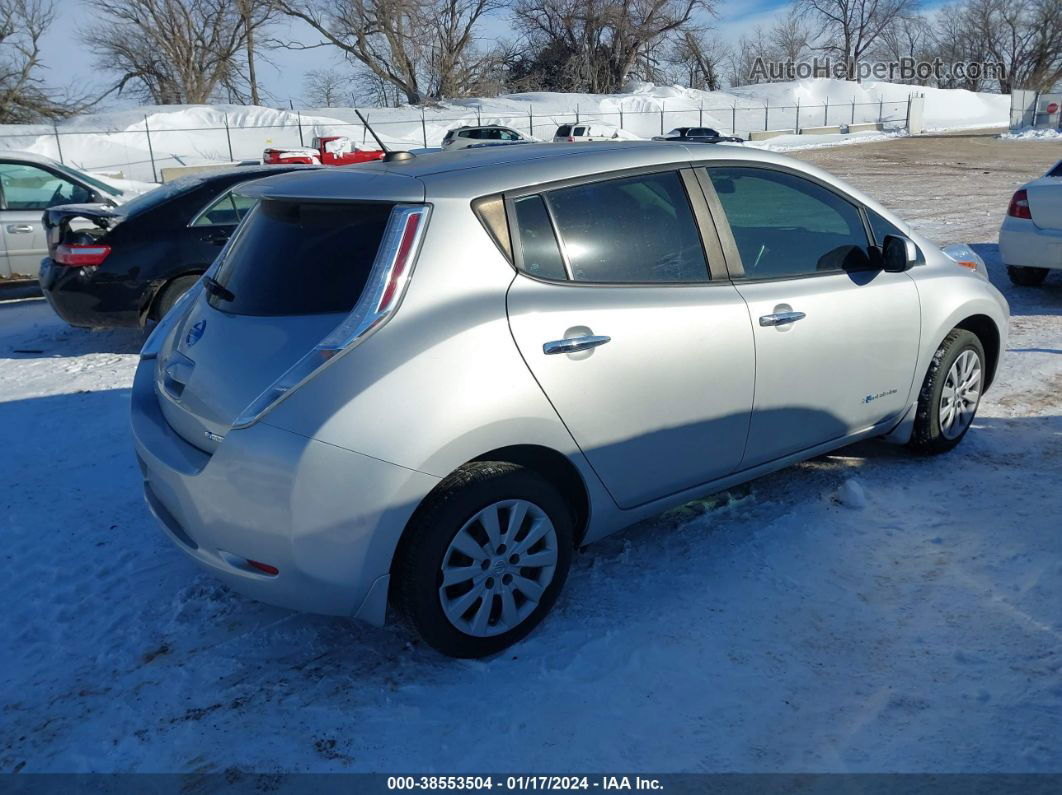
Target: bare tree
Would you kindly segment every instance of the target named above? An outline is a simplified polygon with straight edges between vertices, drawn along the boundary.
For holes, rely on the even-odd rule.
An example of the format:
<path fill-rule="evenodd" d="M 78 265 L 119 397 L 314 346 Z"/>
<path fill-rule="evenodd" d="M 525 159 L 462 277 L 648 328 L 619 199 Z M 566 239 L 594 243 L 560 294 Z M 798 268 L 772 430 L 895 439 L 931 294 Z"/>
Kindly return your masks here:
<path fill-rule="evenodd" d="M 235 0 L 244 30 L 246 59 L 246 81 L 248 85 L 250 102 L 254 105 L 261 105 L 261 100 L 256 71 L 256 33 L 270 22 L 276 11 L 275 3 L 271 0 Z"/>
<path fill-rule="evenodd" d="M 785 62 L 795 64 L 801 61 L 807 54 L 810 47 L 811 34 L 808 28 L 795 8 L 791 8 L 788 14 L 771 28 L 768 33 L 768 40 L 775 56 Z"/>
<path fill-rule="evenodd" d="M 230 0 L 89 0 L 90 6 L 102 21 L 87 32 L 85 40 L 100 60 L 101 68 L 119 73 L 116 88 L 121 91 L 130 86 L 145 98 L 158 104 L 205 103 L 214 99 L 220 90 L 226 90 L 229 97 L 241 99 L 243 77 L 239 55 L 247 49 L 248 20 L 264 20 L 262 16 L 244 17 L 240 6 Z"/>
<path fill-rule="evenodd" d="M 304 78 L 305 101 L 309 107 L 335 107 L 348 103 L 351 98 L 351 87 L 354 81 L 349 75 L 342 73 L 338 70 L 329 68 L 309 71 Z"/>
<path fill-rule="evenodd" d="M 47 0 L 0 0 L 0 123 L 25 123 L 66 116 L 80 111 L 89 103 L 85 100 L 47 86 L 42 76 L 43 66 L 41 61 L 40 40 L 54 20 L 54 6 Z"/>
<path fill-rule="evenodd" d="M 676 81 L 695 89 L 715 91 L 722 87 L 722 65 L 730 56 L 728 48 L 718 39 L 708 37 L 708 31 L 683 30 L 676 38 L 668 55 L 668 60 L 672 67 Z"/>
<path fill-rule="evenodd" d="M 856 80 L 856 65 L 868 52 L 885 30 L 898 18 L 913 13 L 917 7 L 918 0 L 796 0 L 796 7 L 801 15 L 818 26 L 819 49 L 833 54 L 842 60 L 848 80 Z"/>
<path fill-rule="evenodd" d="M 1048 90 L 1062 79 L 1062 4 L 1055 0 L 970 0 L 954 19 L 942 21 L 942 27 L 954 26 L 961 34 L 961 41 L 982 59 L 1002 64 L 1006 74 L 998 81 L 999 91 L 1009 93 L 1014 87 Z M 968 55 L 964 60 L 976 60 Z"/>
<path fill-rule="evenodd" d="M 645 60 L 653 45 L 686 27 L 697 9 L 714 14 L 713 0 L 556 0 L 515 0 L 514 9 L 517 22 L 537 52 L 548 54 L 555 75 L 569 74 L 575 82 L 567 90 L 585 90 L 597 93 L 610 93 L 621 90 L 624 82 L 633 73 L 640 58 Z"/>
<path fill-rule="evenodd" d="M 750 34 L 741 36 L 736 47 L 730 52 L 730 71 L 728 81 L 730 85 L 747 85 L 768 82 L 770 78 L 763 67 L 765 63 L 775 61 L 775 53 L 768 33 L 761 27 L 757 26 Z"/>
<path fill-rule="evenodd" d="M 474 33 L 485 15 L 500 6 L 501 0 L 278 0 L 279 7 L 285 14 L 303 20 L 322 36 L 323 42 L 309 46 L 335 46 L 378 78 L 398 88 L 410 104 L 418 104 L 426 100 L 465 95 L 477 81 L 484 57 L 475 52 Z M 308 45 L 290 44 L 291 48 L 302 49 Z"/>

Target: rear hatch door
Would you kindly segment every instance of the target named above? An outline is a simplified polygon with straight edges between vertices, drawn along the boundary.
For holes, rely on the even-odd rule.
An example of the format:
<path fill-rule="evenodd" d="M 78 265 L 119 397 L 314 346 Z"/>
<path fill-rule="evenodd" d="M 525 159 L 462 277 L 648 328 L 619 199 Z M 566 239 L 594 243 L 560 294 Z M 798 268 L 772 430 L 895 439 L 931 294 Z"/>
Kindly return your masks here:
<path fill-rule="evenodd" d="M 376 200 L 331 200 L 264 197 L 246 218 L 218 263 L 214 277 L 164 345 L 156 366 L 156 393 L 169 424 L 188 442 L 211 453 L 244 409 L 327 335 L 354 308 L 364 287 L 395 202 Z"/>

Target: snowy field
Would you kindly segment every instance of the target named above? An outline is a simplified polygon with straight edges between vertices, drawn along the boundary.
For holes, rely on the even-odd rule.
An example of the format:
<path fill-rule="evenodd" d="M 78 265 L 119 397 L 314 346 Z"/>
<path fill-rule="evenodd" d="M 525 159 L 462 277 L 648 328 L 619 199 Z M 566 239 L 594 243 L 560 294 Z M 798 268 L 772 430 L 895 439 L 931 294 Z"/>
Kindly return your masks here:
<path fill-rule="evenodd" d="M 602 126 L 606 135 L 621 127 L 620 138 L 649 138 L 679 126 L 708 126 L 747 138 L 751 130 L 784 130 L 793 128 L 883 121 L 887 131 L 903 128 L 910 94 L 925 93 L 925 127 L 934 130 L 1007 125 L 1011 100 L 1006 96 L 869 81 L 861 83 L 824 79 L 806 79 L 707 92 L 678 86 L 632 85 L 626 93 L 607 95 L 537 92 L 449 101 L 423 110 L 417 107 L 363 109 L 372 127 L 389 146 L 400 148 L 439 147 L 446 131 L 466 124 L 503 124 L 540 139 L 551 140 L 558 124 L 579 120 Z M 266 146 L 307 146 L 314 135 L 347 135 L 358 145 L 377 146 L 352 108 L 326 108 L 299 112 L 239 105 L 153 106 L 87 114 L 61 122 L 55 129 L 49 125 L 0 125 L 0 149 L 30 150 L 87 169 L 102 170 L 136 180 L 153 180 L 162 167 L 260 159 Z M 839 136 L 791 136 L 762 145 L 768 148 L 818 147 Z"/>
<path fill-rule="evenodd" d="M 1011 288 L 997 258 L 996 229 L 1012 189 L 1046 168 L 1061 146 L 986 138 L 889 141 L 801 154 L 883 199 L 940 242 L 975 242 L 1012 306 L 1010 347 L 968 439 L 950 455 L 924 460 L 882 443 L 864 443 L 696 503 L 618 534 L 581 552 L 555 612 L 527 641 L 486 662 L 454 662 L 414 643 L 402 628 L 379 629 L 267 607 L 233 594 L 199 571 L 166 541 L 145 508 L 127 430 L 127 402 L 140 335 L 67 329 L 39 299 L 0 303 L 0 463 L 5 489 L 0 516 L 0 635 L 0 772 L 13 771 L 611 771 L 815 771 L 1062 772 L 1062 279 L 1054 275 L 1042 289 Z"/>

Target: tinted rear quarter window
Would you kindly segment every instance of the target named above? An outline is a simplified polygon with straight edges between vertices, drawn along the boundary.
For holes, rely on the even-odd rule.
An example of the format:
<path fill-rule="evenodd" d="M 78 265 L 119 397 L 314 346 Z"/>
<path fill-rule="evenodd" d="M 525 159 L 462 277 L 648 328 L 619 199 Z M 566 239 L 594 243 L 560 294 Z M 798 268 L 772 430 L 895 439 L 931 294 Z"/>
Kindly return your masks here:
<path fill-rule="evenodd" d="M 547 279 L 564 280 L 567 276 L 565 268 L 545 203 L 541 196 L 537 195 L 518 199 L 514 202 L 523 270 L 531 276 Z"/>
<path fill-rule="evenodd" d="M 211 304 L 217 309 L 235 314 L 256 315 L 294 315 L 349 312 L 357 301 L 364 287 L 392 208 L 388 203 L 305 203 L 265 200 L 251 213 L 215 277 L 234 296 L 230 302 L 211 295 Z"/>

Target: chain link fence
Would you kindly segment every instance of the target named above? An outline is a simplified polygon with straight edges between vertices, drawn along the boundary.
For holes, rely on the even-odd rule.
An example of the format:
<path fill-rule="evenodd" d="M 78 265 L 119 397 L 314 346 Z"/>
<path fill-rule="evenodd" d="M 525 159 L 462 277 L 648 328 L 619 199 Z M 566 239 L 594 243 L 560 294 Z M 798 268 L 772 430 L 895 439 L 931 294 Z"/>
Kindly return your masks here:
<path fill-rule="evenodd" d="M 642 109 L 586 110 L 577 105 L 567 110 L 544 113 L 529 104 L 527 111 L 502 113 L 476 105 L 453 105 L 445 108 L 373 108 L 362 112 L 370 126 L 390 148 L 439 147 L 446 130 L 465 125 L 496 124 L 509 127 L 534 138 L 550 140 L 561 123 L 601 124 L 603 134 L 624 138 L 650 138 L 678 127 L 708 127 L 747 139 L 758 131 L 798 132 L 860 124 L 876 124 L 887 130 L 907 127 L 911 100 L 859 102 L 842 103 L 704 107 L 669 107 L 665 99 L 658 107 Z M 314 136 L 344 135 L 365 146 L 375 147 L 374 135 L 359 121 L 344 121 L 343 116 L 357 116 L 350 108 L 332 108 L 305 115 L 294 111 L 275 111 L 276 123 L 262 123 L 246 114 L 224 115 L 224 124 L 180 127 L 151 126 L 150 117 L 126 129 L 88 129 L 68 124 L 0 128 L 0 150 L 30 149 L 76 167 L 144 181 L 160 181 L 165 167 L 261 160 L 263 149 L 308 146 Z"/>

